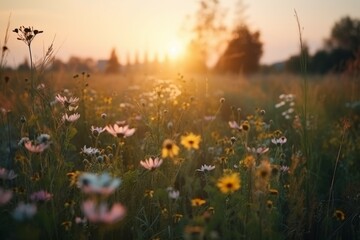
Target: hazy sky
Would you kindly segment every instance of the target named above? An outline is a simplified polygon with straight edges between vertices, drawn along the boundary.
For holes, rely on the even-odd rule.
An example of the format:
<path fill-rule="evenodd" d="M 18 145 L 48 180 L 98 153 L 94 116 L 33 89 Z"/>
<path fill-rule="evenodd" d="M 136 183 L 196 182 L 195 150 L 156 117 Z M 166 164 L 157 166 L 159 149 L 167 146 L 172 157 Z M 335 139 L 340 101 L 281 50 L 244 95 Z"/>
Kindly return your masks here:
<path fill-rule="evenodd" d="M 138 51 L 140 55 L 147 50 L 150 56 L 156 53 L 161 55 L 168 52 L 170 48 L 177 44 L 184 44 L 184 33 L 180 30 L 184 24 L 186 16 L 195 13 L 197 6 L 198 0 L 54 0 L 0 0 L 0 43 L 2 44 L 9 15 L 11 12 L 10 30 L 22 25 L 32 26 L 45 32 L 41 35 L 37 36 L 33 43 L 35 59 L 41 57 L 43 52 L 55 37 L 56 56 L 66 61 L 72 55 L 84 57 L 92 57 L 96 59 L 105 59 L 109 57 L 111 48 L 115 47 L 120 58 L 125 59 L 126 54 L 133 54 Z M 253 30 L 259 30 L 264 44 L 264 52 L 261 62 L 266 63 L 282 60 L 298 52 L 298 32 L 293 9 L 297 10 L 303 30 L 303 37 L 310 46 L 310 50 L 314 51 L 322 46 L 324 38 L 328 37 L 334 22 L 346 15 L 356 18 L 360 18 L 360 0 L 244 0 L 243 2 L 247 7 L 245 13 L 247 17 L 247 22 Z M 8 46 L 10 50 L 8 57 L 8 63 L 12 65 L 22 62 L 27 55 L 26 46 L 21 42 L 16 40 L 16 34 L 11 32 Z M 228 9 L 229 14 L 233 13 L 234 7 L 237 0 L 220 0 L 223 6 Z"/>

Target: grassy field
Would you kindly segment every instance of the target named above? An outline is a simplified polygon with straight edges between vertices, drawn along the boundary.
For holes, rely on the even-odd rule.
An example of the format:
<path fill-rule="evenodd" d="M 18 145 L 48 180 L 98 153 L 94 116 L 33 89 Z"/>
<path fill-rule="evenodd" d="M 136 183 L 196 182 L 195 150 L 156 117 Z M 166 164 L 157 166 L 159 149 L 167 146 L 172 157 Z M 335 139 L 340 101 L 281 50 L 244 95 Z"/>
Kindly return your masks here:
<path fill-rule="evenodd" d="M 249 77 L 238 75 L 190 75 L 186 73 L 151 76 L 139 73 L 112 75 L 60 72 L 49 72 L 42 74 L 34 72 L 2 72 L 0 99 L 1 114 L 0 131 L 0 239 L 360 239 L 360 172 L 359 152 L 360 96 L 359 75 L 350 74 L 302 77 L 287 74 L 257 75 Z M 308 85 L 306 95 L 303 88 L 306 80 Z"/>

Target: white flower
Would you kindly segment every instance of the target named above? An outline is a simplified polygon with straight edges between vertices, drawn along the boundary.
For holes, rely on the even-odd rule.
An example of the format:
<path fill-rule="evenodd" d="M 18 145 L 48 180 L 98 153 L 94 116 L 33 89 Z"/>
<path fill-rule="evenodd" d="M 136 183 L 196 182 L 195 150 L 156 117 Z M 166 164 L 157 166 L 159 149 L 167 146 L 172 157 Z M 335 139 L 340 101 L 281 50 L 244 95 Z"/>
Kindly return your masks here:
<path fill-rule="evenodd" d="M 35 204 L 25 204 L 22 202 L 20 202 L 12 214 L 12 215 L 15 220 L 21 221 L 26 219 L 30 219 L 36 214 L 37 210 L 37 208 Z"/>
<path fill-rule="evenodd" d="M 121 180 L 117 178 L 112 178 L 108 173 L 104 173 L 100 175 L 98 175 L 90 173 L 84 173 L 79 176 L 79 178 L 77 184 L 78 187 L 82 189 L 83 192 L 89 194 L 94 193 L 99 194 L 108 195 L 114 192 L 117 187 L 121 184 Z"/>
<path fill-rule="evenodd" d="M 256 154 L 261 155 L 269 151 L 269 148 L 265 147 L 252 148 L 248 147 L 247 146 L 247 150 L 248 152 Z"/>
<path fill-rule="evenodd" d="M 281 137 L 277 139 L 275 138 L 274 137 L 271 141 L 271 142 L 277 145 L 282 145 L 287 142 L 287 138 L 284 136 Z"/>
<path fill-rule="evenodd" d="M 163 160 L 158 158 L 157 156 L 155 159 L 154 159 L 150 157 L 151 158 L 144 160 L 146 161 L 140 161 L 140 163 L 144 168 L 149 170 L 152 171 L 150 170 L 154 170 L 159 167 L 160 167 L 160 166 L 163 162 Z"/>
<path fill-rule="evenodd" d="M 109 125 L 104 128 L 112 135 L 116 137 L 121 137 L 125 138 L 133 135 L 136 129 L 135 128 L 131 128 L 131 130 L 128 125 L 122 126 L 120 126 L 116 124 L 112 125 L 114 126 Z"/>
<path fill-rule="evenodd" d="M 80 114 L 78 113 L 76 113 L 69 115 L 68 116 L 66 112 L 62 117 L 62 119 L 65 123 L 65 121 L 70 122 L 74 122 L 80 118 Z"/>
<path fill-rule="evenodd" d="M 84 146 L 81 150 L 83 151 L 81 152 L 90 156 L 94 156 L 100 153 L 100 152 L 97 148 L 93 148 L 91 147 L 87 148 L 85 144 Z"/>
<path fill-rule="evenodd" d="M 91 126 L 91 129 L 90 129 L 93 135 L 96 137 L 106 130 L 106 129 L 101 127 L 97 127 Z"/>
<path fill-rule="evenodd" d="M 179 198 L 180 194 L 181 193 L 177 190 L 170 190 L 168 193 L 169 198 L 170 198 L 175 200 Z"/>
<path fill-rule="evenodd" d="M 215 169 L 215 166 L 209 165 L 203 164 L 205 165 L 202 165 L 200 169 L 196 169 L 196 171 L 204 172 L 207 171 L 211 171 Z"/>

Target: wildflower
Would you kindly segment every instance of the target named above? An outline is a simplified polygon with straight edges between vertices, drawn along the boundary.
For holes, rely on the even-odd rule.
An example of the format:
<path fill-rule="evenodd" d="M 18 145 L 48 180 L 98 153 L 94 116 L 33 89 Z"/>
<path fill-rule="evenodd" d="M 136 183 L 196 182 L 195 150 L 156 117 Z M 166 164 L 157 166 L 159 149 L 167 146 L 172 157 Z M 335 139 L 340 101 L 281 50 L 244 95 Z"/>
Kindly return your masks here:
<path fill-rule="evenodd" d="M 80 114 L 78 113 L 76 113 L 69 115 L 66 113 L 62 116 L 62 121 L 65 122 L 73 122 L 77 121 L 80 117 Z"/>
<path fill-rule="evenodd" d="M 30 46 L 32 41 L 38 33 L 39 34 L 43 33 L 43 31 L 39 30 L 33 29 L 33 27 L 27 27 L 21 26 L 18 28 L 16 28 L 12 31 L 18 35 L 17 40 L 23 41 L 26 45 Z"/>
<path fill-rule="evenodd" d="M 336 219 L 340 221 L 344 221 L 345 219 L 345 213 L 343 211 L 339 210 L 335 210 L 334 214 L 333 215 Z"/>
<path fill-rule="evenodd" d="M 194 149 L 199 149 L 199 144 L 201 140 L 201 136 L 199 135 L 195 135 L 192 133 L 189 134 L 181 137 L 181 144 L 186 148 L 189 150 L 193 148 Z"/>
<path fill-rule="evenodd" d="M 86 218 L 84 218 L 76 217 L 75 219 L 75 223 L 78 224 L 85 224 L 87 222 Z"/>
<path fill-rule="evenodd" d="M 25 143 L 31 140 L 27 137 L 22 137 L 18 143 L 18 146 L 25 146 Z"/>
<path fill-rule="evenodd" d="M 238 125 L 236 121 L 229 121 L 228 123 L 230 127 L 230 128 L 240 130 L 240 126 Z"/>
<path fill-rule="evenodd" d="M 232 193 L 240 189 L 240 181 L 239 174 L 237 173 L 232 173 L 232 174 L 221 177 L 217 182 L 217 186 L 221 192 L 225 194 Z"/>
<path fill-rule="evenodd" d="M 74 186 L 77 182 L 79 177 L 81 174 L 81 172 L 79 171 L 74 171 L 76 172 L 71 172 L 67 173 L 68 178 L 69 176 L 70 182 L 70 186 Z"/>
<path fill-rule="evenodd" d="M 112 126 L 110 125 L 105 127 L 106 131 L 115 137 L 117 137 L 121 138 L 121 137 L 125 138 L 133 135 L 136 129 L 135 128 L 131 128 L 131 130 L 128 125 L 122 126 L 117 125 L 119 124 L 115 124 Z"/>
<path fill-rule="evenodd" d="M 278 190 L 276 189 L 269 189 L 269 194 L 272 195 L 278 195 Z"/>
<path fill-rule="evenodd" d="M 274 138 L 270 141 L 273 143 L 277 145 L 278 146 L 280 146 L 287 142 L 287 138 L 284 136 L 279 137 L 281 138 Z"/>
<path fill-rule="evenodd" d="M 150 157 L 151 158 L 144 160 L 146 161 L 140 161 L 140 164 L 146 169 L 150 170 L 150 171 L 154 170 L 159 167 L 160 167 L 160 166 L 163 162 L 163 160 L 158 158 L 157 156 L 155 159 L 154 159 Z"/>
<path fill-rule="evenodd" d="M 0 179 L 7 180 L 12 180 L 16 178 L 17 176 L 13 170 L 8 171 L 8 170 L 4 168 L 0 168 Z"/>
<path fill-rule="evenodd" d="M 255 156 L 249 155 L 247 156 L 246 156 L 244 160 L 242 162 L 245 166 L 245 167 L 249 169 L 253 167 L 255 165 L 255 161 L 256 161 L 254 157 Z"/>
<path fill-rule="evenodd" d="M 216 118 L 216 116 L 204 116 L 204 120 L 207 121 L 214 121 Z"/>
<path fill-rule="evenodd" d="M 241 130 L 248 131 L 250 130 L 250 125 L 248 121 L 244 121 L 241 125 L 240 128 Z"/>
<path fill-rule="evenodd" d="M 209 165 L 203 164 L 205 165 L 202 165 L 200 169 L 196 169 L 196 171 L 204 172 L 207 171 L 211 171 L 215 169 L 215 166 Z"/>
<path fill-rule="evenodd" d="M 98 136 L 107 129 L 101 127 L 97 127 L 91 126 L 91 129 L 90 129 L 93 135 L 93 136 L 97 137 Z"/>
<path fill-rule="evenodd" d="M 271 200 L 267 200 L 266 205 L 269 210 L 271 210 L 273 206 L 273 202 Z"/>
<path fill-rule="evenodd" d="M 204 205 L 206 202 L 206 200 L 199 198 L 195 198 L 191 200 L 191 204 L 193 207 L 200 206 Z"/>
<path fill-rule="evenodd" d="M 111 178 L 109 174 L 108 173 L 104 173 L 100 175 L 98 175 L 90 173 L 82 173 L 79 177 L 77 182 L 77 186 L 85 193 L 90 194 L 94 193 L 108 195 L 114 192 L 115 189 L 121 184 L 121 180 L 117 178 Z"/>
<path fill-rule="evenodd" d="M 65 208 L 73 207 L 75 205 L 75 201 L 73 200 L 69 200 L 65 202 L 64 205 Z"/>
<path fill-rule="evenodd" d="M 97 148 L 93 148 L 91 147 L 87 148 L 85 144 L 84 146 L 81 150 L 81 152 L 89 156 L 94 156 L 100 153 L 100 152 Z"/>
<path fill-rule="evenodd" d="M 285 173 L 289 172 L 290 167 L 288 166 L 282 165 L 279 170 L 281 171 L 279 172 Z"/>
<path fill-rule="evenodd" d="M 269 148 L 265 147 L 252 148 L 248 147 L 247 146 L 247 151 L 251 153 L 258 154 L 256 155 L 261 155 L 269 151 Z"/>
<path fill-rule="evenodd" d="M 173 215 L 173 219 L 174 223 L 176 223 L 180 222 L 180 221 L 183 217 L 183 215 L 181 214 L 177 214 L 179 213 Z"/>
<path fill-rule="evenodd" d="M 11 190 L 5 190 L 1 188 L 0 189 L 0 206 L 4 205 L 5 204 L 11 200 L 13 193 Z"/>
<path fill-rule="evenodd" d="M 35 153 L 40 153 L 42 152 L 49 147 L 50 144 L 49 143 L 45 144 L 43 143 L 39 144 L 35 144 L 31 141 L 28 141 L 24 143 L 25 148 L 29 151 Z"/>
<path fill-rule="evenodd" d="M 257 176 L 258 176 L 263 179 L 267 179 L 269 176 L 270 178 L 271 170 L 272 169 L 269 161 L 267 160 L 263 160 L 257 168 L 256 171 Z"/>
<path fill-rule="evenodd" d="M 41 144 L 48 144 L 50 141 L 50 135 L 46 134 L 40 134 L 37 138 L 37 142 Z"/>
<path fill-rule="evenodd" d="M 180 193 L 179 191 L 172 188 L 173 187 L 168 187 L 167 189 L 169 198 L 176 200 L 179 198 L 180 194 Z"/>
<path fill-rule="evenodd" d="M 72 222 L 70 221 L 65 221 L 60 224 L 64 227 L 65 231 L 69 231 L 72 225 Z"/>
<path fill-rule="evenodd" d="M 34 192 L 30 197 L 31 200 L 37 202 L 43 202 L 48 201 L 52 199 L 53 195 L 47 192 L 48 191 L 41 190 L 43 191 Z"/>
<path fill-rule="evenodd" d="M 90 200 L 86 200 L 82 205 L 82 210 L 84 214 L 84 215 L 90 222 L 97 223 L 101 223 L 112 224 L 121 220 L 125 217 L 126 211 L 125 207 L 121 204 L 120 203 L 116 203 L 112 205 L 111 209 L 108 208 L 107 204 L 102 202 L 98 205 L 94 201 Z"/>
<path fill-rule="evenodd" d="M 70 97 L 69 100 L 66 96 L 62 96 L 59 94 L 55 97 L 56 101 L 57 101 L 61 103 L 65 108 L 69 108 L 70 106 L 74 108 L 78 102 L 79 100 L 79 98 Z"/>
<path fill-rule="evenodd" d="M 14 219 L 18 221 L 22 221 L 27 219 L 31 219 L 36 213 L 37 212 L 37 208 L 35 204 L 26 204 L 22 202 L 20 202 L 13 212 L 12 215 Z"/>
<path fill-rule="evenodd" d="M 167 139 L 163 142 L 162 155 L 163 158 L 169 157 L 172 158 L 178 155 L 179 153 L 179 148 L 175 143 L 173 140 Z"/>
<path fill-rule="evenodd" d="M 144 196 L 146 197 L 153 198 L 154 192 L 153 190 L 145 190 Z"/>
<path fill-rule="evenodd" d="M 220 103 L 224 103 L 225 102 L 225 98 L 221 97 L 223 98 L 220 98 Z"/>

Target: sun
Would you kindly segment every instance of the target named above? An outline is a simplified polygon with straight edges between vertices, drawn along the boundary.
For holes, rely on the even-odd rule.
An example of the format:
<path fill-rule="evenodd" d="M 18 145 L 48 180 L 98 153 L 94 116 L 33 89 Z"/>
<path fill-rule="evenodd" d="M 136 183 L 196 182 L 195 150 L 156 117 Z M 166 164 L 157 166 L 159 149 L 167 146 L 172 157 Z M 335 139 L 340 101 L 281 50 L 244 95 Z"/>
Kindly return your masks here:
<path fill-rule="evenodd" d="M 167 53 L 170 59 L 175 60 L 180 58 L 183 53 L 184 49 L 182 43 L 176 39 L 168 44 Z"/>

